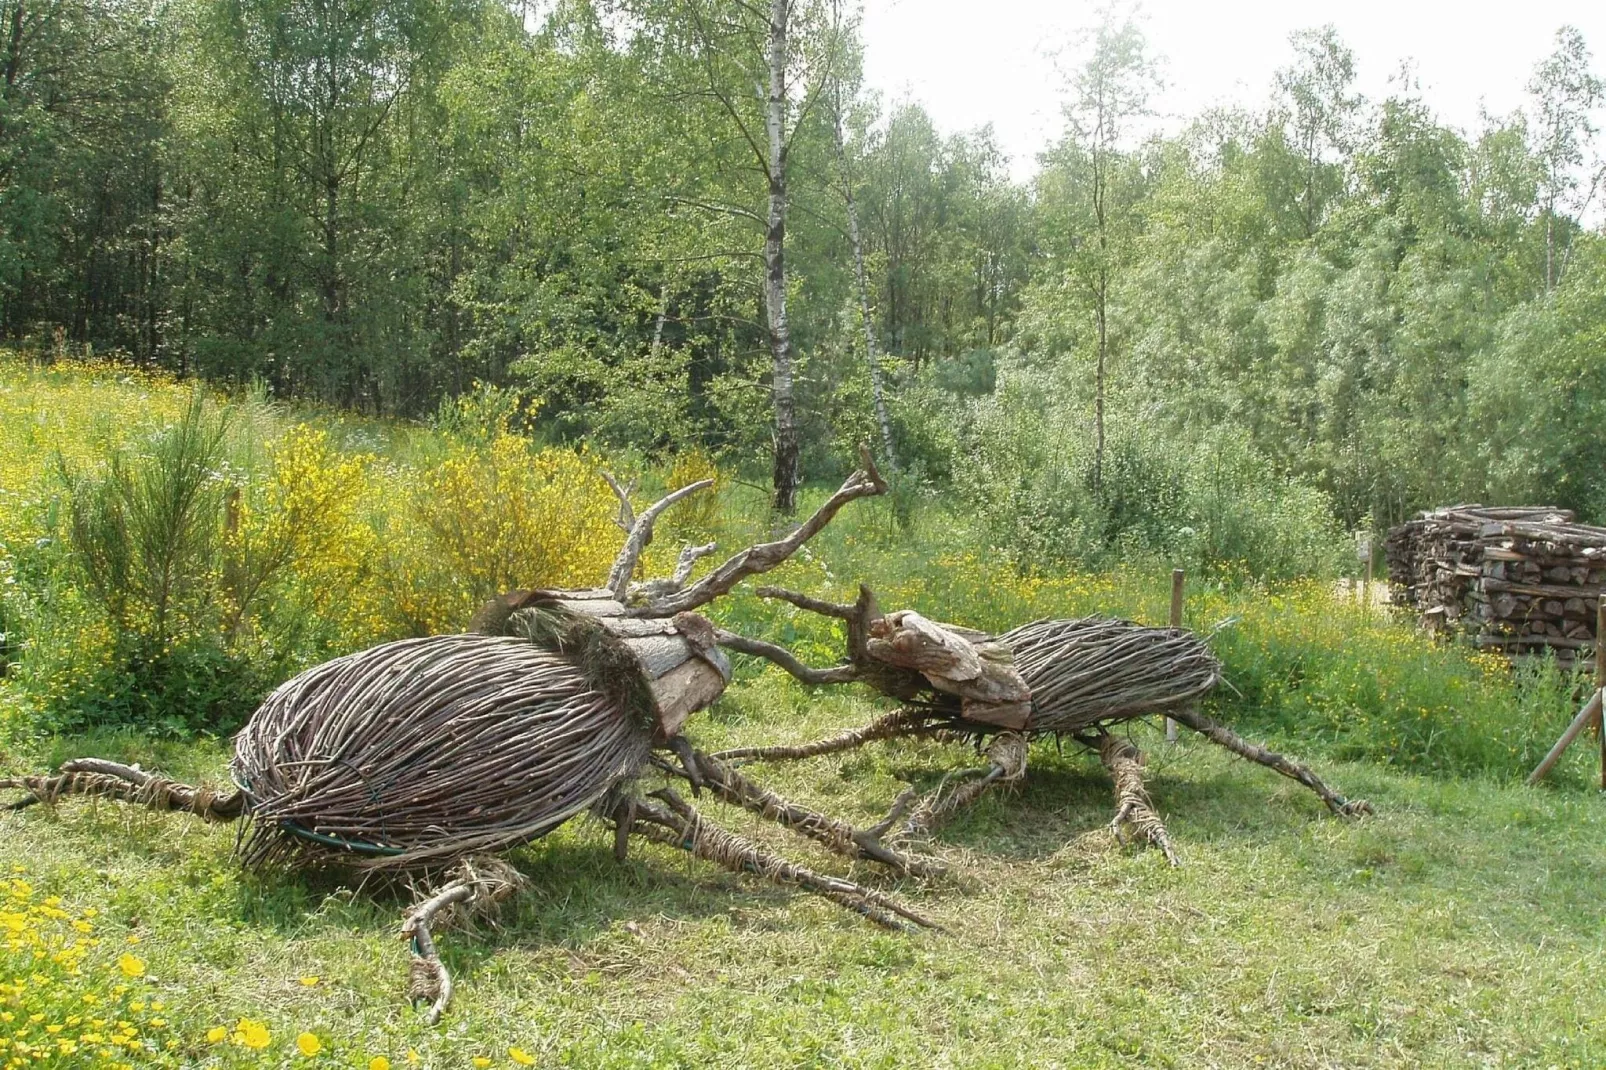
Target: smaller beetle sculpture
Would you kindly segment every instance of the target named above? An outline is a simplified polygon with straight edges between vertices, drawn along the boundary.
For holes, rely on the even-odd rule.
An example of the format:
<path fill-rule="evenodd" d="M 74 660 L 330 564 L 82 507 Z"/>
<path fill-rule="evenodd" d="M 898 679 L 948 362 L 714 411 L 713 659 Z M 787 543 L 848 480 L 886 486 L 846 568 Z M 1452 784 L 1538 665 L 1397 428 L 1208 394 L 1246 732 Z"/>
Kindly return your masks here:
<path fill-rule="evenodd" d="M 1184 629 L 1147 627 L 1116 619 L 1039 620 L 998 636 L 929 620 L 909 610 L 882 614 L 870 589 L 862 585 L 855 604 L 832 603 L 771 586 L 756 593 L 843 622 L 848 645 L 845 663 L 825 669 L 806 666 L 782 646 L 724 631 L 715 634 L 722 647 L 771 661 L 810 686 L 861 683 L 901 702 L 902 707 L 863 727 L 803 745 L 738 748 L 696 758 L 700 775 L 733 801 L 804 830 L 829 820 L 815 814 L 802 818 L 738 774 L 733 767 L 747 761 L 787 761 L 846 751 L 880 740 L 923 737 L 977 742 L 988 758 L 988 766 L 952 774 L 926 796 L 905 791 L 882 822 L 865 831 L 832 826 L 830 834 L 814 837 L 848 855 L 909 869 L 910 860 L 889 845 L 925 838 L 944 817 L 971 803 L 998 782 L 1017 781 L 1025 775 L 1028 741 L 1045 736 L 1074 740 L 1096 754 L 1114 780 L 1116 812 L 1110 827 L 1121 840 L 1129 827 L 1139 839 L 1160 849 L 1174 866 L 1179 857 L 1142 781 L 1143 757 L 1131 740 L 1112 731 L 1117 724 L 1161 712 L 1219 745 L 1296 781 L 1314 791 L 1334 814 L 1348 818 L 1371 812 L 1370 804 L 1335 793 L 1311 769 L 1249 741 L 1198 711 L 1196 702 L 1220 681 L 1220 665 L 1203 641 Z"/>

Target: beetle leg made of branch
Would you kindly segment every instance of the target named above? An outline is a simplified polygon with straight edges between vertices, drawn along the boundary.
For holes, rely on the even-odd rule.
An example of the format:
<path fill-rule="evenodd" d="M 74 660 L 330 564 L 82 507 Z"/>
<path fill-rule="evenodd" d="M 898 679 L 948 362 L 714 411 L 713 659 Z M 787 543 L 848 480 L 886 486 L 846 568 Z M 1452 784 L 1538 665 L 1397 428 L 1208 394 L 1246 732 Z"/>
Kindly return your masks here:
<path fill-rule="evenodd" d="M 1334 814 L 1345 817 L 1353 817 L 1373 813 L 1372 805 L 1363 800 L 1349 800 L 1331 789 L 1313 772 L 1305 766 L 1242 738 L 1229 729 L 1191 708 L 1176 708 L 1166 712 L 1172 719 L 1202 734 L 1215 743 L 1243 757 L 1263 765 L 1304 785 L 1317 794 Z"/>
<path fill-rule="evenodd" d="M 439 915 L 467 906 L 483 909 L 506 898 L 524 884 L 523 878 L 509 865 L 494 857 L 468 858 L 455 870 L 447 883 L 409 909 L 404 917 L 399 935 L 410 942 L 412 955 L 408 997 L 415 1003 L 428 1002 L 427 1022 L 432 1025 L 437 1023 L 451 1000 L 453 983 L 449 972 L 440 958 L 434 941 L 433 928 Z"/>
<path fill-rule="evenodd" d="M 885 929 L 906 930 L 912 926 L 944 931 L 941 926 L 882 893 L 850 881 L 818 873 L 761 850 L 757 846 L 707 820 L 669 788 L 653 793 L 655 800 L 639 799 L 632 817 L 634 834 L 683 850 L 734 872 L 755 874 L 780 883 L 792 884 L 851 910 Z M 610 816 L 616 821 L 624 818 L 617 808 Z"/>
<path fill-rule="evenodd" d="M 916 857 L 894 850 L 880 841 L 881 831 L 856 829 L 847 823 L 796 803 L 752 781 L 713 756 L 696 752 L 696 765 L 701 772 L 703 786 L 724 801 L 779 824 L 799 835 L 815 841 L 835 853 L 854 860 L 875 862 L 886 866 L 898 874 L 925 877 L 938 877 L 947 874 L 947 867 L 938 861 Z"/>
<path fill-rule="evenodd" d="M 1114 786 L 1116 809 L 1110 828 L 1118 842 L 1125 844 L 1125 827 L 1130 824 L 1144 841 L 1160 849 L 1170 864 L 1176 867 L 1180 862 L 1163 823 L 1155 810 L 1142 778 L 1142 754 L 1130 740 L 1106 733 L 1099 741 L 1098 754 L 1101 762 L 1110 773 Z"/>
<path fill-rule="evenodd" d="M 1028 746 L 1024 736 L 1010 731 L 995 736 L 985 751 L 990 761 L 989 767 L 969 770 L 944 778 L 937 788 L 916 800 L 895 839 L 901 841 L 922 839 L 931 835 L 940 824 L 953 814 L 973 803 L 1000 781 L 1011 782 L 1020 780 L 1025 775 Z M 956 777 L 965 780 L 949 793 L 946 786 Z"/>
<path fill-rule="evenodd" d="M 155 809 L 188 812 L 215 823 L 239 819 L 245 813 L 245 795 L 240 792 L 222 796 L 205 788 L 180 783 L 130 765 L 94 758 L 82 758 L 63 763 L 58 774 L 0 779 L 0 790 L 20 789 L 30 793 L 5 809 L 18 810 L 40 803 L 53 803 L 65 795 L 87 795 L 115 799 Z"/>

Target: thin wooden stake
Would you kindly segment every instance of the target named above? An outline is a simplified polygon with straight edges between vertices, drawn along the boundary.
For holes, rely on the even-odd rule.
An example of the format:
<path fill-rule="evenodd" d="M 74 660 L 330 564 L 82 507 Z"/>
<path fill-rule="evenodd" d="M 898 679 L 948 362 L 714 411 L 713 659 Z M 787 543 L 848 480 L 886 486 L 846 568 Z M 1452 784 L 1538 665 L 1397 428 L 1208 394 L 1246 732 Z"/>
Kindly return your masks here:
<path fill-rule="evenodd" d="M 1598 708 L 1596 722 L 1596 727 L 1599 739 L 1601 763 L 1601 789 L 1606 792 L 1606 593 L 1602 593 L 1598 605 L 1595 650 L 1597 690 L 1596 694 Z"/>
<path fill-rule="evenodd" d="M 1566 750 L 1585 729 L 1601 717 L 1603 691 L 1597 690 L 1550 751 L 1527 779 L 1526 784 L 1532 786 L 1546 775 Z"/>
<path fill-rule="evenodd" d="M 1174 569 L 1172 575 L 1172 586 L 1170 612 L 1170 626 L 1175 629 L 1182 628 L 1184 598 L 1185 572 L 1181 569 Z M 1175 743 L 1178 738 L 1178 723 L 1170 717 L 1165 718 L 1165 736 L 1168 743 Z M 1603 597 L 1603 607 L 1606 607 L 1606 599 Z M 1601 611 L 1606 614 L 1606 608 Z M 1606 777 L 1605 771 L 1602 777 Z"/>

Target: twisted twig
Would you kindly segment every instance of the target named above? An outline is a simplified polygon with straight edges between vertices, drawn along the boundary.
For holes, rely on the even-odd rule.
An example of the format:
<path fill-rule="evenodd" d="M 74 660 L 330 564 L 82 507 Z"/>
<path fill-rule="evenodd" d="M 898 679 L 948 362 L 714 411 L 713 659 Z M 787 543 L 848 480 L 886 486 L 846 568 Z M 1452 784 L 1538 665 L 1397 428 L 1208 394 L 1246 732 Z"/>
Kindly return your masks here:
<path fill-rule="evenodd" d="M 223 797 L 209 789 L 176 782 L 129 765 L 93 758 L 83 758 L 65 762 L 56 776 L 30 776 L 0 779 L 0 790 L 21 789 L 30 794 L 6 807 L 11 810 L 19 810 L 41 802 L 53 804 L 63 795 L 92 795 L 143 805 L 156 810 L 190 812 L 208 821 L 223 822 L 236 820 L 245 813 L 246 797 L 239 791 Z"/>
<path fill-rule="evenodd" d="M 1371 804 L 1363 800 L 1348 800 L 1341 794 L 1332 790 L 1310 769 L 1266 748 L 1245 740 L 1229 729 L 1191 708 L 1177 708 L 1169 713 L 1172 718 L 1241 756 L 1266 766 L 1304 785 L 1317 794 L 1334 814 L 1345 817 L 1354 817 L 1374 813 Z"/>
<path fill-rule="evenodd" d="M 882 843 L 878 830 L 858 830 L 847 823 L 793 802 L 778 794 L 755 783 L 713 756 L 696 751 L 696 767 L 700 774 L 700 783 L 723 800 L 781 825 L 796 833 L 821 844 L 833 852 L 852 859 L 877 862 L 898 873 L 924 877 L 935 877 L 945 875 L 948 868 L 940 862 L 911 856 L 892 849 Z"/>
<path fill-rule="evenodd" d="M 746 840 L 707 820 L 674 792 L 666 789 L 654 793 L 656 800 L 638 800 L 633 818 L 635 834 L 685 851 L 735 872 L 756 874 L 781 883 L 789 883 L 848 908 L 884 928 L 898 930 L 908 929 L 902 918 L 918 927 L 946 931 L 939 924 L 913 911 L 884 894 L 851 881 L 819 873 L 766 852 Z M 619 820 L 618 810 L 612 819 Z"/>

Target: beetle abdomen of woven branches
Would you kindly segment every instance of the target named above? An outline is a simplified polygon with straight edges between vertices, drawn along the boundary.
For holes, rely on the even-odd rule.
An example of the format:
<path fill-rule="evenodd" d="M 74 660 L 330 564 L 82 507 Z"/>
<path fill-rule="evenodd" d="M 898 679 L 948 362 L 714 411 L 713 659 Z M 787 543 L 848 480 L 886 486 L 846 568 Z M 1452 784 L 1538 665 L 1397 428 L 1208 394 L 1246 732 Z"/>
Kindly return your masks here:
<path fill-rule="evenodd" d="M 614 785 L 639 773 L 653 746 L 649 710 L 570 655 L 538 646 L 522 636 L 436 636 L 387 644 L 315 667 L 276 689 L 236 738 L 231 774 L 248 799 L 253 828 L 242 849 L 248 866 L 280 861 L 336 860 L 376 868 L 413 868 L 445 863 L 469 853 L 492 851 L 534 839 L 588 808 Z"/>
<path fill-rule="evenodd" d="M 1073 735 L 1093 727 L 1186 706 L 1211 691 L 1220 680 L 1220 664 L 1206 644 L 1191 632 L 1180 629 L 1146 627 L 1127 620 L 1088 617 L 1077 619 L 1045 619 L 1020 626 L 998 637 L 1013 653 L 1015 667 L 1031 691 L 1031 712 L 1026 728 L 1030 733 Z"/>

